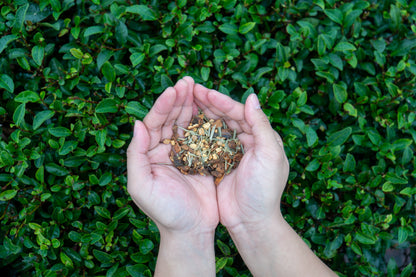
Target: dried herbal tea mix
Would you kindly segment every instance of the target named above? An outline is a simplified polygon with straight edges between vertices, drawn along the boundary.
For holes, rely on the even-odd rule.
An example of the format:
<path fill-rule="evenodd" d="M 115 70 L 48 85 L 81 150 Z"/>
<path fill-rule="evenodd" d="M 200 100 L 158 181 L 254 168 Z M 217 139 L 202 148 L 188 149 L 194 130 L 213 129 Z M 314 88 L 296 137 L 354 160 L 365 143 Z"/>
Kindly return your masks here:
<path fill-rule="evenodd" d="M 225 175 L 230 173 L 232 169 L 236 168 L 243 157 L 244 151 L 242 144 L 236 135 L 236 131 L 229 128 L 223 120 L 219 119 L 208 119 L 201 113 L 192 118 L 188 127 L 185 129 L 175 125 L 173 129 L 173 135 L 171 139 L 165 139 L 163 143 L 173 145 L 170 154 L 170 159 L 175 167 L 180 170 L 183 174 L 190 174 L 211 175 L 215 177 L 215 184 L 218 185 Z M 179 137 L 178 132 L 178 127 L 184 131 L 183 137 Z"/>

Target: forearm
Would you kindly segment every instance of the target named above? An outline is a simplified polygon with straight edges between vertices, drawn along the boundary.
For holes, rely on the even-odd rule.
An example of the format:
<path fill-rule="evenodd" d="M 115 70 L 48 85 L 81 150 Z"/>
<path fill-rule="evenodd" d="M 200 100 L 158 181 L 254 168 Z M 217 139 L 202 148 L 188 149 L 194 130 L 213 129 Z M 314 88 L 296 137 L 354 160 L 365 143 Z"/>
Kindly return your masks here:
<path fill-rule="evenodd" d="M 161 233 L 161 240 L 154 277 L 162 277 L 167 276 L 172 277 L 179 276 L 183 277 L 190 276 L 199 276 L 203 277 L 208 276 L 215 276 L 215 264 L 214 241 L 214 231 L 209 233 L 199 234 L 171 234 Z"/>
<path fill-rule="evenodd" d="M 238 249 L 240 254 L 253 275 L 254 276 L 325 276 L 336 276 L 309 248 L 283 218 L 280 214 L 275 218 L 271 219 L 260 226 L 253 226 L 241 224 L 229 231 Z"/>

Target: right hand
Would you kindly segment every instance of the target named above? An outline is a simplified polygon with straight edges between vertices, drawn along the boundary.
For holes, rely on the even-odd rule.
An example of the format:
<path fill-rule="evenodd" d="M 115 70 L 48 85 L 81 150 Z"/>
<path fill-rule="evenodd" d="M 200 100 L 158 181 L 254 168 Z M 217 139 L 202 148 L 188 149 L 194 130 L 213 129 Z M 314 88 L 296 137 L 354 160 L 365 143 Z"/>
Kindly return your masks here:
<path fill-rule="evenodd" d="M 274 131 L 269 122 L 267 117 L 260 108 L 257 97 L 253 94 L 248 97 L 245 105 L 235 101 L 229 97 L 214 90 L 210 90 L 200 85 L 196 85 L 194 91 L 194 100 L 197 104 L 209 118 L 224 118 L 229 127 L 237 130 L 238 136 L 244 147 L 244 155 L 238 167 L 223 179 L 217 188 L 217 197 L 221 223 L 232 233 L 234 229 L 240 226 L 254 228 L 262 226 L 265 221 L 272 220 L 281 217 L 280 206 L 280 201 L 289 174 L 289 165 L 280 136 Z"/>

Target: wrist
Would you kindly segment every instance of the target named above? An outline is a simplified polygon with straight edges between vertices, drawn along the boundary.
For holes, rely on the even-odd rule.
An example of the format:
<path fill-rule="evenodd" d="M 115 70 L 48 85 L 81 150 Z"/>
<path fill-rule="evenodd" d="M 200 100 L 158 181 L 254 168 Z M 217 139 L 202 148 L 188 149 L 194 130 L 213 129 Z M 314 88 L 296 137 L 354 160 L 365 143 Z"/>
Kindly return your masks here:
<path fill-rule="evenodd" d="M 214 231 L 198 232 L 191 232 L 161 231 L 161 238 L 155 276 L 215 276 L 215 262 L 214 239 L 215 232 Z"/>

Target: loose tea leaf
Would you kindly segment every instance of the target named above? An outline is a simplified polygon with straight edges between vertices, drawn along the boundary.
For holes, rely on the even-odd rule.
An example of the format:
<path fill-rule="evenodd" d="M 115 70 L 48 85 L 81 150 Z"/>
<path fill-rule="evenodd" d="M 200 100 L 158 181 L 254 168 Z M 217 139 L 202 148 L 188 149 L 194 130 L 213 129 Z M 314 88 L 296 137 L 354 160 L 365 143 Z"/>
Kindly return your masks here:
<path fill-rule="evenodd" d="M 244 151 L 243 147 L 236 134 L 236 130 L 231 130 L 222 119 L 207 119 L 202 112 L 192 118 L 187 129 L 175 125 L 173 129 L 173 135 L 171 139 L 164 139 L 163 143 L 173 145 L 170 154 L 170 159 L 175 167 L 180 170 L 183 174 L 199 175 L 211 175 L 215 177 L 215 184 L 218 185 L 225 175 L 230 173 L 232 169 L 236 168 L 243 157 Z M 178 128 L 183 130 L 183 138 L 178 135 Z"/>

